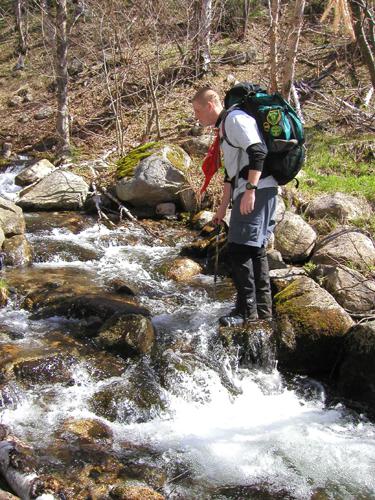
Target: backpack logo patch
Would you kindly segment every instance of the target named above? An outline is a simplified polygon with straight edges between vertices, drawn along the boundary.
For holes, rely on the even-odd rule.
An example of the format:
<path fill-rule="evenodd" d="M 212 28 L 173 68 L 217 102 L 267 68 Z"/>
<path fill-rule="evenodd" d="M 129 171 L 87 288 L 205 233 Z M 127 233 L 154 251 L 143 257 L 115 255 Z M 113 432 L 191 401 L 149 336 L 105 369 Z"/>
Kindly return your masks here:
<path fill-rule="evenodd" d="M 277 109 L 272 109 L 268 111 L 266 118 L 267 122 L 272 126 L 277 126 L 280 121 L 282 117 L 281 112 L 281 110 Z"/>

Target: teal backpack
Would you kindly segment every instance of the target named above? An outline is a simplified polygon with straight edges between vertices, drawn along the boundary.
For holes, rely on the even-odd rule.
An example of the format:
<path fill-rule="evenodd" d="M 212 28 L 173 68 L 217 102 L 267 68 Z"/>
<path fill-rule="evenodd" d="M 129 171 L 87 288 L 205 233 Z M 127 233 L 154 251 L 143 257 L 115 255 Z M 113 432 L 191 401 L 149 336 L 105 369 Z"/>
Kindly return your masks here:
<path fill-rule="evenodd" d="M 305 139 L 303 125 L 296 112 L 284 98 L 278 93 L 270 94 L 258 85 L 245 82 L 236 85 L 227 92 L 224 99 L 224 106 L 226 110 L 223 119 L 223 138 L 229 145 L 233 146 L 228 139 L 225 132 L 225 118 L 233 109 L 241 109 L 254 118 L 262 135 L 268 151 L 264 166 L 267 172 L 275 178 L 279 185 L 283 185 L 293 180 L 302 167 L 305 157 L 305 149 L 304 145 Z"/>

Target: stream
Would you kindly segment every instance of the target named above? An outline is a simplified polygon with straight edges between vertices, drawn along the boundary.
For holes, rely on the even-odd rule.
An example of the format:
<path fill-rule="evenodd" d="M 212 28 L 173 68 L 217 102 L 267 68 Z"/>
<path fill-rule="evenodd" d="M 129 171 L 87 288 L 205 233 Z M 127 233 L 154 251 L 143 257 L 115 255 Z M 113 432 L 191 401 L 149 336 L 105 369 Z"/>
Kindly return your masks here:
<path fill-rule="evenodd" d="M 82 214 L 25 213 L 28 239 L 34 250 L 34 264 L 29 268 L 3 270 L 0 275 L 12 285 L 12 279 L 36 280 L 57 275 L 89 289 L 106 291 L 112 280 L 122 280 L 135 289 L 138 302 L 150 311 L 156 334 L 157 352 L 150 356 L 129 360 L 98 350 L 92 340 L 82 338 L 82 321 L 60 316 L 38 319 L 20 305 L 19 296 L 12 295 L 10 302 L 0 310 L 0 349 L 25 353 L 60 354 L 64 369 L 57 365 L 57 375 L 47 380 L 39 377 L 10 380 L 0 400 L 1 423 L 9 426 L 14 434 L 34 449 L 43 470 L 74 482 L 79 481 L 79 471 L 87 463 L 95 463 L 95 449 L 78 450 L 59 438 L 61 427 L 67 419 L 96 418 L 110 428 L 114 436 L 105 451 L 126 465 L 129 461 L 143 469 L 143 478 L 168 499 L 375 499 L 375 426 L 366 417 L 346 408 L 340 403 L 330 404 L 323 384 L 305 377 L 292 377 L 278 372 L 276 362 L 266 368 L 239 366 L 235 352 L 226 352 L 218 337 L 218 317 L 231 307 L 233 289 L 227 279 L 220 279 L 215 299 L 212 276 L 200 275 L 187 285 L 168 280 L 160 272 L 161 266 L 178 255 L 180 248 L 195 235 L 177 222 L 155 222 L 154 227 L 164 236 L 159 241 L 128 222 L 113 230 L 98 223 L 95 217 Z M 0 195 L 13 199 L 17 190 L 13 182 L 20 166 L 0 174 Z"/>

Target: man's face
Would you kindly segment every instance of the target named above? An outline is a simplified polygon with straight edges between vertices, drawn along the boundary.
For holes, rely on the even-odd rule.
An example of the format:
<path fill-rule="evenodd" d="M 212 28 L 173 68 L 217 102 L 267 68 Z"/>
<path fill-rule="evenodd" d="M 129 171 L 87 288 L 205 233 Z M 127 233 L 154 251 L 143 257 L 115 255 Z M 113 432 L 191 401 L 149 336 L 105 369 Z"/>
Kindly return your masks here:
<path fill-rule="evenodd" d="M 212 103 L 210 102 L 203 104 L 196 101 L 193 102 L 193 107 L 195 115 L 195 117 L 203 127 L 214 125 L 216 121 L 212 115 Z"/>

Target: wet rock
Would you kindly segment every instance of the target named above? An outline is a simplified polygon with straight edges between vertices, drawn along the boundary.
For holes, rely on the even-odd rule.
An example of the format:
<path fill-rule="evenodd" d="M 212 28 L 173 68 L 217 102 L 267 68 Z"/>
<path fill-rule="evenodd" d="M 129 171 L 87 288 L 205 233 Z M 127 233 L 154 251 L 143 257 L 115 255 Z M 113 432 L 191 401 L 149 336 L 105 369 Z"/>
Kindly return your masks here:
<path fill-rule="evenodd" d="M 97 419 L 87 418 L 76 419 L 74 418 L 70 418 L 65 420 L 57 434 L 61 438 L 68 440 L 69 442 L 76 441 L 82 444 L 98 444 L 109 445 L 111 442 L 113 437 L 113 433 L 109 426 Z"/>
<path fill-rule="evenodd" d="M 115 292 L 121 295 L 126 295 L 135 296 L 137 295 L 137 291 L 134 286 L 133 284 L 130 284 L 120 279 L 112 279 L 108 284 L 108 286 L 112 288 Z"/>
<path fill-rule="evenodd" d="M 336 362 L 345 336 L 354 323 L 350 317 L 328 292 L 322 288 L 309 277 L 300 277 L 291 283 L 274 297 L 274 301 L 277 315 L 277 327 L 278 359 L 281 367 L 294 371 L 313 375 L 318 374 L 329 373 Z"/>
<path fill-rule="evenodd" d="M 375 416 L 375 388 L 374 384 L 375 376 L 375 320 L 355 326 L 347 337 L 345 343 L 344 351 L 338 377 L 338 389 L 343 396 L 356 404 L 359 409 L 365 409 Z"/>
<path fill-rule="evenodd" d="M 322 280 L 322 285 L 336 300 L 342 307 L 352 313 L 363 313 L 375 309 L 375 280 L 370 277 L 366 277 L 356 270 L 343 266 L 335 266 L 319 265 L 314 272 L 314 277 Z"/>
<path fill-rule="evenodd" d="M 145 486 L 131 485 L 122 484 L 120 485 L 115 485 L 110 494 L 110 498 L 117 500 L 164 500 L 165 497 L 150 488 Z"/>
<path fill-rule="evenodd" d="M 9 408 L 15 408 L 20 403 L 21 399 L 21 393 L 20 389 L 16 383 L 12 381 L 9 381 L 5 383 L 0 383 L 0 409 Z"/>
<path fill-rule="evenodd" d="M 145 206 L 149 206 L 154 207 L 158 204 L 164 202 L 179 202 L 184 205 L 180 192 L 189 188 L 183 171 L 188 168 L 190 164 L 190 159 L 186 153 L 179 147 L 170 145 L 160 146 L 151 143 L 148 152 L 144 145 L 132 152 L 123 159 L 123 164 L 118 169 L 118 175 L 123 178 L 116 184 L 116 192 L 119 199 L 131 203 L 134 207 Z M 184 209 L 190 208 L 183 205 Z"/>
<path fill-rule="evenodd" d="M 71 371 L 71 367 L 74 362 L 74 358 L 67 355 L 57 354 L 53 355 L 41 356 L 34 359 L 29 359 L 17 361 L 13 364 L 13 371 L 17 379 L 24 384 L 32 387 L 35 384 L 53 384 L 57 383 L 66 384 L 72 384 L 74 380 Z"/>
<path fill-rule="evenodd" d="M 97 218 L 81 212 L 67 211 L 69 212 L 34 212 L 26 213 L 25 216 L 27 231 L 33 233 L 37 233 L 41 231 L 50 231 L 56 228 L 63 228 L 72 233 L 77 234 L 93 226 L 97 222 Z"/>
<path fill-rule="evenodd" d="M 82 208 L 86 199 L 88 193 L 89 187 L 85 181 L 79 176 L 63 169 L 58 169 L 45 177 L 35 185 L 25 189 L 20 192 L 17 204 L 25 210 L 77 210 Z"/>
<path fill-rule="evenodd" d="M 201 229 L 207 224 L 211 223 L 212 220 L 214 216 L 214 212 L 203 210 L 194 215 L 191 221 L 193 229 Z"/>
<path fill-rule="evenodd" d="M 3 282 L 0 278 L 0 307 L 4 306 L 7 304 L 9 296 L 9 291 L 8 287 L 5 282 Z"/>
<path fill-rule="evenodd" d="M 372 213 L 371 207 L 367 201 L 357 196 L 353 196 L 338 192 L 335 193 L 321 196 L 316 198 L 310 202 L 305 213 L 308 216 L 314 218 L 324 218 L 329 216 L 337 220 L 342 224 L 357 218 L 368 218 Z"/>
<path fill-rule="evenodd" d="M 157 416 L 165 409 L 166 405 L 163 393 L 153 370 L 146 363 L 142 362 L 130 367 L 122 377 L 120 381 L 111 382 L 106 384 L 91 397 L 89 401 L 89 407 L 97 415 L 112 421 L 116 421 L 126 423 L 134 423 L 145 422 Z"/>
<path fill-rule="evenodd" d="M 20 186 L 26 186 L 40 180 L 51 173 L 55 167 L 47 159 L 43 159 L 38 161 L 26 168 L 21 171 L 15 178 L 15 183 Z"/>
<path fill-rule="evenodd" d="M 97 339 L 99 345 L 106 349 L 108 349 L 122 355 L 137 354 L 145 354 L 150 352 L 154 343 L 155 338 L 154 329 L 150 320 L 139 314 L 116 314 L 104 323 L 99 332 Z"/>
<path fill-rule="evenodd" d="M 162 271 L 168 279 L 174 280 L 178 282 L 184 282 L 188 281 L 192 278 L 198 274 L 202 272 L 202 268 L 199 264 L 192 260 L 187 258 L 177 258 L 172 261 L 168 263 L 163 265 Z"/>
<path fill-rule="evenodd" d="M 226 346 L 235 348 L 238 353 L 241 364 L 248 367 L 256 366 L 265 369 L 273 369 L 275 365 L 275 338 L 271 322 L 263 320 L 250 322 L 243 326 L 234 328 L 221 327 L 219 331 L 221 339 Z"/>
<path fill-rule="evenodd" d="M 101 253 L 99 249 L 92 248 L 79 245 L 79 242 L 64 240 L 63 241 L 40 237 L 32 237 L 33 253 L 34 262 L 47 262 L 51 261 L 51 257 L 60 258 L 67 262 L 79 261 L 84 262 L 98 259 L 100 257 Z"/>
<path fill-rule="evenodd" d="M 317 235 L 310 225 L 305 222 L 300 216 L 291 212 L 285 212 L 282 219 L 276 226 L 274 234 L 275 234 L 275 246 L 276 250 L 280 251 L 284 259 L 293 262 L 300 262 L 307 259 L 313 250 L 317 237 Z"/>
<path fill-rule="evenodd" d="M 24 235 L 16 235 L 6 239 L 3 245 L 3 250 L 5 254 L 5 264 L 11 266 L 18 266 L 30 264 L 32 261 L 32 252 L 31 247 L 28 241 Z"/>
<path fill-rule="evenodd" d="M 311 260 L 316 264 L 321 264 L 336 265 L 340 264 L 365 270 L 375 265 L 375 248 L 371 239 L 363 233 L 356 229 L 351 227 L 347 227 L 343 226 L 334 230 L 321 240 L 315 249 Z"/>
<path fill-rule="evenodd" d="M 0 196 L 0 226 L 4 233 L 6 237 L 23 234 L 25 231 L 25 221 L 23 215 L 22 209 L 16 205 L 12 202 Z"/>

